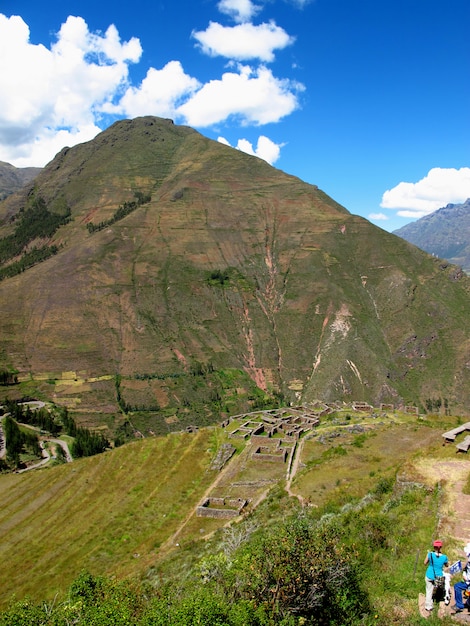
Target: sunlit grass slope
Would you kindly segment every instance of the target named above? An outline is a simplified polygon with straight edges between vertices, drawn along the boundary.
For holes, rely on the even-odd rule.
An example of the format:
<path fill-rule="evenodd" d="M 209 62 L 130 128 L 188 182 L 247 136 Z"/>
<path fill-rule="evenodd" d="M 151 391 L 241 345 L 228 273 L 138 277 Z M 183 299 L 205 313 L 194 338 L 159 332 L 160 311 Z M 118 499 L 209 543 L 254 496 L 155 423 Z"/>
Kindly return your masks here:
<path fill-rule="evenodd" d="M 0 588 L 0 604 L 5 603 L 15 592 L 18 598 L 29 594 L 34 598 L 53 597 L 55 593 L 64 591 L 83 568 L 98 573 L 121 576 L 143 571 L 155 558 L 155 552 L 163 541 L 169 538 L 189 511 L 196 506 L 204 490 L 214 480 L 214 472 L 209 469 L 211 439 L 215 437 L 212 430 L 206 429 L 194 434 L 181 434 L 138 441 L 98 456 L 43 470 L 0 476 L 0 561 L 2 565 L 2 584 Z"/>

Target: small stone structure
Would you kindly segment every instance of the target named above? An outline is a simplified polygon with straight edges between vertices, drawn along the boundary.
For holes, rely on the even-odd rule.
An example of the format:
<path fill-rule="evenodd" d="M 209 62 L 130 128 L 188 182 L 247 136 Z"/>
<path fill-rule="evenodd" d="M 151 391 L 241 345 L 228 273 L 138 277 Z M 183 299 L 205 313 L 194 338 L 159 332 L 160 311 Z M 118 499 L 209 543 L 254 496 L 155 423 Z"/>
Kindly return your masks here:
<path fill-rule="evenodd" d="M 466 431 L 470 431 L 470 422 L 467 422 L 451 430 L 444 433 L 443 433 L 442 437 L 447 441 L 455 441 L 457 435 L 462 433 Z"/>
<path fill-rule="evenodd" d="M 222 519 L 230 519 L 239 516 L 242 510 L 246 505 L 248 501 L 240 498 L 236 499 L 233 499 L 221 497 L 213 497 L 207 498 L 197 507 L 196 513 L 198 517 L 206 517 Z"/>
<path fill-rule="evenodd" d="M 287 458 L 288 453 L 288 449 L 282 447 L 282 440 L 277 440 L 275 445 L 263 445 L 257 446 L 252 454 L 252 457 L 254 460 L 263 461 L 285 463 Z"/>
<path fill-rule="evenodd" d="M 352 409 L 356 411 L 367 412 L 372 412 L 373 408 L 372 406 L 365 402 L 353 402 L 352 407 Z"/>
<path fill-rule="evenodd" d="M 467 452 L 470 446 L 470 436 L 466 436 L 463 441 L 456 445 L 456 447 L 458 451 Z"/>
<path fill-rule="evenodd" d="M 211 464 L 211 469 L 215 470 L 220 471 L 230 459 L 236 451 L 235 447 L 228 443 L 222 445 L 217 454 L 215 458 Z"/>
<path fill-rule="evenodd" d="M 467 422 L 449 431 L 445 432 L 442 436 L 445 440 L 445 443 L 451 442 L 455 442 L 456 436 L 466 431 L 470 431 L 470 422 Z M 470 435 L 467 435 L 461 442 L 456 445 L 457 451 L 463 452 L 467 453 L 470 446 Z"/>

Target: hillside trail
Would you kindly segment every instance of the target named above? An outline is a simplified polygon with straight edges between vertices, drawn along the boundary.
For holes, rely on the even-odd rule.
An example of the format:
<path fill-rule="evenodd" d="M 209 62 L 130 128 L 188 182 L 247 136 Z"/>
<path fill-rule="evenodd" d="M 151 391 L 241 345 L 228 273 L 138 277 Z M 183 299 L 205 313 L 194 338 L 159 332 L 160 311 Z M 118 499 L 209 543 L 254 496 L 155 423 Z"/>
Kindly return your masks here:
<path fill-rule="evenodd" d="M 300 439 L 297 444 L 292 463 L 291 467 L 288 469 L 287 473 L 285 489 L 289 496 L 293 497 L 298 499 L 302 506 L 305 504 L 305 499 L 299 494 L 294 493 L 291 488 L 293 478 L 294 478 L 298 470 L 301 457 L 304 445 L 305 439 Z"/>
<path fill-rule="evenodd" d="M 438 460 L 430 458 L 422 459 L 416 463 L 416 468 L 427 481 L 433 484 L 439 484 L 441 489 L 441 497 L 435 534 L 434 538 L 453 538 L 457 543 L 457 548 L 446 552 L 451 563 L 459 559 L 464 561 L 465 557 L 463 550 L 464 545 L 470 542 L 470 495 L 464 494 L 463 490 L 470 472 L 470 459 L 464 458 L 457 458 L 453 460 Z M 451 607 L 454 602 L 453 596 L 451 602 L 447 607 L 441 602 L 438 611 L 438 617 L 451 615 L 456 622 L 470 624 L 470 614 L 466 611 L 458 614 L 452 615 Z M 419 599 L 419 607 L 422 616 L 430 617 L 424 609 L 424 594 L 421 593 Z"/>
<path fill-rule="evenodd" d="M 209 497 L 211 493 L 220 483 L 232 474 L 235 476 L 239 470 L 241 464 L 245 464 L 253 450 L 250 442 L 241 454 L 236 463 L 228 462 L 215 479 L 207 488 L 201 498 L 202 501 Z M 294 477 L 298 470 L 303 448 L 304 438 L 298 442 L 295 453 L 293 457 L 291 466 L 287 469 L 285 489 L 290 496 L 298 499 L 303 506 L 306 500 L 299 494 L 294 493 L 291 489 L 291 484 Z M 195 510 L 191 510 L 183 520 L 173 534 L 160 546 L 159 550 L 160 554 L 166 553 L 170 550 L 179 545 L 177 540 L 183 530 L 195 513 Z M 251 504 L 251 508 L 255 509 L 267 496 L 271 487 L 267 487 Z M 235 520 L 229 519 L 222 527 L 230 526 Z M 206 534 L 204 538 L 207 539 L 217 531 Z"/>
<path fill-rule="evenodd" d="M 442 494 L 436 531 L 436 535 L 453 537 L 462 547 L 470 541 L 470 496 L 462 493 L 470 470 L 470 459 L 464 458 L 456 458 L 451 460 L 422 459 L 416 463 L 416 468 L 429 482 L 440 485 Z M 462 550 L 460 555 L 454 555 L 459 559 L 463 554 Z"/>
<path fill-rule="evenodd" d="M 184 518 L 175 531 L 159 548 L 160 555 L 166 553 L 175 547 L 179 546 L 177 539 L 187 524 L 195 513 L 195 508 L 190 510 L 186 517 Z M 238 465 L 229 461 L 225 466 L 218 474 L 214 480 L 207 488 L 199 500 L 204 501 L 217 486 L 221 481 L 231 474 L 236 474 Z M 239 462 L 243 455 L 248 455 L 251 450 L 251 444 L 248 444 L 247 446 L 241 454 L 239 458 Z"/>

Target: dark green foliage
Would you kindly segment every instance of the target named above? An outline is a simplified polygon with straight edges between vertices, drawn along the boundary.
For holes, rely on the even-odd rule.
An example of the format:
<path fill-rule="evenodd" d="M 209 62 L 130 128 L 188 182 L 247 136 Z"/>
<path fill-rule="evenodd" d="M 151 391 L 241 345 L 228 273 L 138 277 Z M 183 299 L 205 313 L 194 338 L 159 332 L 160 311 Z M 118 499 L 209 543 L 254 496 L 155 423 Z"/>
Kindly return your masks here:
<path fill-rule="evenodd" d="M 25 432 L 21 431 L 14 419 L 10 416 L 6 415 L 3 421 L 3 425 L 5 436 L 5 440 L 7 451 L 7 461 L 14 465 L 15 467 L 19 467 L 20 463 L 20 456 L 28 447 L 35 456 L 41 457 L 41 449 L 39 443 L 38 436 L 34 433 Z"/>
<path fill-rule="evenodd" d="M 136 197 L 136 201 L 125 202 L 122 206 L 121 204 L 109 220 L 105 220 L 97 224 L 90 222 L 87 223 L 87 229 L 90 234 L 101 230 L 113 224 L 122 219 L 134 211 L 142 205 L 151 201 L 151 196 L 144 194 L 141 192 L 135 192 L 134 196 Z"/>
<path fill-rule="evenodd" d="M 94 433 L 87 429 L 83 428 L 77 428 L 76 432 L 75 439 L 71 446 L 71 453 L 74 458 L 92 456 L 103 452 L 110 447 L 110 443 L 102 434 Z"/>
<path fill-rule="evenodd" d="M 392 492 L 395 482 L 393 478 L 380 478 L 374 490 L 375 494 L 380 495 L 386 494 Z"/>
<path fill-rule="evenodd" d="M 54 621 L 49 621 L 43 605 L 37 605 L 28 599 L 25 599 L 14 603 L 4 612 L 0 614 L 0 626 L 40 626 L 48 624 L 54 624 Z"/>
<path fill-rule="evenodd" d="M 61 427 L 54 419 L 50 412 L 44 407 L 33 409 L 28 405 L 21 404 L 7 400 L 5 404 L 7 410 L 14 419 L 18 422 L 38 427 L 42 430 L 49 432 L 53 435 L 57 435 L 61 431 Z"/>
<path fill-rule="evenodd" d="M 208 280 L 209 285 L 219 285 L 224 286 L 231 279 L 227 270 L 222 271 L 220 270 L 213 270 L 209 275 Z"/>
<path fill-rule="evenodd" d="M 46 246 L 38 248 L 34 248 L 30 251 L 24 254 L 19 261 L 14 262 L 5 267 L 0 269 L 0 280 L 14 276 L 43 261 L 58 253 L 59 249 L 56 245 Z"/>
<path fill-rule="evenodd" d="M 253 545 L 248 547 L 243 560 L 243 572 L 236 571 L 238 592 L 242 597 L 256 599 L 277 623 L 291 615 L 305 618 L 309 624 L 353 624 L 356 617 L 369 609 L 367 594 L 361 588 L 361 566 L 353 549 L 349 548 L 342 538 L 340 526 L 328 523 L 318 524 L 306 515 L 299 515 L 292 518 L 281 527 L 261 536 Z"/>
<path fill-rule="evenodd" d="M 114 441 L 114 447 L 118 447 L 131 440 L 134 438 L 134 429 L 131 424 L 127 419 L 124 423 L 119 426 L 116 430 L 116 435 Z"/>
<path fill-rule="evenodd" d="M 65 431 L 67 435 L 75 437 L 70 450 L 73 457 L 77 458 L 91 456 L 104 452 L 110 445 L 109 441 L 101 433 L 94 433 L 85 428 L 81 428 L 76 425 L 75 421 L 68 413 L 67 408 L 62 408 L 60 416 Z"/>
<path fill-rule="evenodd" d="M 365 520 L 361 528 L 361 540 L 366 542 L 374 551 L 378 548 L 386 548 L 388 544 L 388 540 L 390 536 L 391 526 L 392 521 L 390 517 L 382 513 L 376 513 L 378 514 L 371 515 Z"/>
<path fill-rule="evenodd" d="M 74 419 L 70 416 L 66 407 L 62 407 L 60 410 L 60 418 L 62 422 L 65 433 L 71 437 L 75 437 L 77 432 L 77 427 Z"/>
<path fill-rule="evenodd" d="M 6 386 L 18 384 L 18 379 L 17 375 L 13 373 L 8 371 L 4 370 L 0 371 L 0 385 L 2 386 Z"/>
<path fill-rule="evenodd" d="M 57 246 L 50 246 L 44 245 L 27 250 L 27 246 L 37 239 L 48 239 L 56 232 L 59 227 L 70 222 L 70 210 L 67 206 L 64 213 L 55 213 L 50 211 L 42 197 L 33 195 L 27 208 L 21 211 L 16 219 L 16 224 L 14 232 L 0 240 L 0 265 L 19 257 L 14 262 L 0 269 L 0 280 L 15 275 L 59 252 Z"/>

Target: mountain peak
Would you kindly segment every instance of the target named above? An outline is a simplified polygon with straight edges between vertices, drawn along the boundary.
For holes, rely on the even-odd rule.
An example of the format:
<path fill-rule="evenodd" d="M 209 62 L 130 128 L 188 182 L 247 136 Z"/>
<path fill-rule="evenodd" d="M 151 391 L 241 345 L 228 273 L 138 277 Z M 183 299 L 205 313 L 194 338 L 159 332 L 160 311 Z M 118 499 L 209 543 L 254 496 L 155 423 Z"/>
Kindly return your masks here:
<path fill-rule="evenodd" d="M 422 402 L 437 393 L 460 408 L 469 404 L 467 329 L 462 328 L 461 307 L 468 304 L 468 280 L 453 268 L 440 266 L 431 257 L 349 212 L 319 189 L 268 165 L 262 160 L 206 138 L 193 129 L 160 118 L 146 117 L 119 121 L 91 141 L 60 152 L 25 190 L 9 199 L 10 217 L 0 229 L 5 246 L 0 287 L 0 313 L 2 317 L 0 367 L 15 372 L 39 394 L 76 407 L 85 422 L 99 414 L 132 413 L 144 431 L 156 432 L 219 420 L 221 416 L 252 408 L 261 398 L 281 397 L 292 404 L 317 399 L 329 401 Z M 21 236 L 21 246 L 8 258 L 8 245 Z"/>

